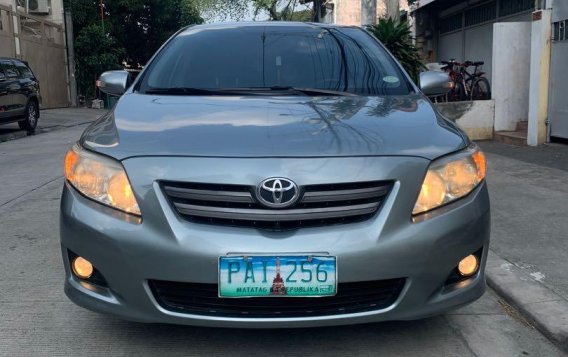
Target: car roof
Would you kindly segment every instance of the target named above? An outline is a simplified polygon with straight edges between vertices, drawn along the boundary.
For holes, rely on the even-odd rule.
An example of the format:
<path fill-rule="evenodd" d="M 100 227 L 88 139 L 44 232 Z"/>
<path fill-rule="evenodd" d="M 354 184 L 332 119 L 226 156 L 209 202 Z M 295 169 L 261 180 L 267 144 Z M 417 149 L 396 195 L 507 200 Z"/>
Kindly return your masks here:
<path fill-rule="evenodd" d="M 245 21 L 241 22 L 224 22 L 194 25 L 189 26 L 181 31 L 182 35 L 185 32 L 197 29 L 208 29 L 231 28 L 258 27 L 280 27 L 313 28 L 311 29 L 320 28 L 359 28 L 361 27 L 321 23 L 303 22 L 285 21 Z"/>
<path fill-rule="evenodd" d="M 0 55 L 0 60 L 8 60 L 15 61 L 23 63 L 26 63 L 26 61 L 20 59 L 9 57 L 1 57 Z"/>

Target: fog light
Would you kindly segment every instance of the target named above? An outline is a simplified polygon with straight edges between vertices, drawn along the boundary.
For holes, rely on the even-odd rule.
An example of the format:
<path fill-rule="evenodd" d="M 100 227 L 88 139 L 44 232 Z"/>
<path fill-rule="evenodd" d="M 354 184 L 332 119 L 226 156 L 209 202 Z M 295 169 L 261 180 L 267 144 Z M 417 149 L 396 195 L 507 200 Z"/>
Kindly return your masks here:
<path fill-rule="evenodd" d="M 461 276 L 468 277 L 473 275 L 477 272 L 479 267 L 479 263 L 478 258 L 474 255 L 469 255 L 460 261 L 458 265 L 458 270 Z"/>
<path fill-rule="evenodd" d="M 81 257 L 77 257 L 73 260 L 72 265 L 73 271 L 76 276 L 83 279 L 87 279 L 92 276 L 94 269 L 92 264 L 87 260 Z"/>

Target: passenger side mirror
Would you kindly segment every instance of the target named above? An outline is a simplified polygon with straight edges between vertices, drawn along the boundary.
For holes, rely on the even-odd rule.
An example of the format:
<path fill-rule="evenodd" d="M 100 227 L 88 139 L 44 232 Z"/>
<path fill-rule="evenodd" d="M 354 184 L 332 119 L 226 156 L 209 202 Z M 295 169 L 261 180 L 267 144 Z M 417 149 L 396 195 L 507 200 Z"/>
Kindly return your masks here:
<path fill-rule="evenodd" d="M 4 73 L 0 72 L 0 82 L 5 81 L 6 79 L 6 77 Z"/>
<path fill-rule="evenodd" d="M 129 72 L 122 70 L 117 70 L 113 71 L 109 71 L 102 73 L 98 81 L 97 80 L 97 85 L 101 91 L 107 94 L 115 96 L 121 96 L 125 92 L 128 87 L 130 83 L 130 76 Z"/>
<path fill-rule="evenodd" d="M 420 74 L 420 87 L 423 93 L 427 96 L 435 96 L 444 95 L 448 93 L 452 87 L 452 83 L 449 75 L 447 72 L 437 71 L 426 71 L 421 73 Z"/>

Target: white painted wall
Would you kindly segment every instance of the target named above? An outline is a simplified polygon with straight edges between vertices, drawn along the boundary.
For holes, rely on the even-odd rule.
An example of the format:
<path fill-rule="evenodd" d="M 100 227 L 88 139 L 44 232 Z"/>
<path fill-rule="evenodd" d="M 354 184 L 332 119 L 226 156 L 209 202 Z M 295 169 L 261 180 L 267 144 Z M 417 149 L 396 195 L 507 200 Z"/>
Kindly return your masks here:
<path fill-rule="evenodd" d="M 531 44 L 529 40 L 531 36 L 531 22 L 504 22 L 493 24 L 492 96 L 495 101 L 495 131 L 514 131 L 518 121 L 524 121 L 528 120 Z"/>
<path fill-rule="evenodd" d="M 435 104 L 440 113 L 447 118 L 453 121 L 462 129 L 466 132 L 470 139 L 475 140 L 492 140 L 493 134 L 495 104 L 494 100 L 485 100 L 483 101 L 467 101 Z"/>

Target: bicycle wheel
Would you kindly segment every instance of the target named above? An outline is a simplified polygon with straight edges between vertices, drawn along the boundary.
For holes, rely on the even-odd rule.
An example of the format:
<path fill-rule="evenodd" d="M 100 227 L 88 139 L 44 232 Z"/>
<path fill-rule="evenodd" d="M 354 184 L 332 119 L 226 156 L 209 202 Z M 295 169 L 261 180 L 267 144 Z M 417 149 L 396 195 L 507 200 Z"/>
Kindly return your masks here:
<path fill-rule="evenodd" d="M 465 99 L 465 89 L 462 82 L 458 81 L 454 81 L 454 86 L 448 94 L 448 101 L 450 102 L 461 101 Z"/>
<path fill-rule="evenodd" d="M 489 82 L 486 78 L 482 77 L 480 77 L 475 80 L 472 86 L 471 95 L 471 100 L 487 100 L 491 99 L 491 91 Z"/>

